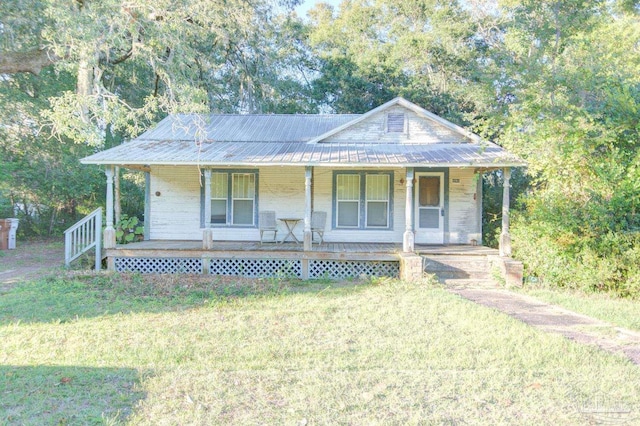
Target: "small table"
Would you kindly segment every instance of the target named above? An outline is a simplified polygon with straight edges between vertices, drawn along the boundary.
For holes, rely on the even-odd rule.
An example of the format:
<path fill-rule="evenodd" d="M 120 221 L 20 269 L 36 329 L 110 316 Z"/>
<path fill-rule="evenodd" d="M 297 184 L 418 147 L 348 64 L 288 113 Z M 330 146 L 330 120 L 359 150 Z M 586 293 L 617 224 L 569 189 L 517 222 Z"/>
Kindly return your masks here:
<path fill-rule="evenodd" d="M 297 238 L 293 232 L 298 223 L 303 220 L 300 218 L 292 218 L 286 217 L 288 218 L 279 218 L 277 219 L 283 222 L 284 222 L 288 232 L 286 236 L 282 239 L 281 243 L 283 243 L 287 240 L 290 236 L 295 243 L 300 243 L 300 242 Z"/>

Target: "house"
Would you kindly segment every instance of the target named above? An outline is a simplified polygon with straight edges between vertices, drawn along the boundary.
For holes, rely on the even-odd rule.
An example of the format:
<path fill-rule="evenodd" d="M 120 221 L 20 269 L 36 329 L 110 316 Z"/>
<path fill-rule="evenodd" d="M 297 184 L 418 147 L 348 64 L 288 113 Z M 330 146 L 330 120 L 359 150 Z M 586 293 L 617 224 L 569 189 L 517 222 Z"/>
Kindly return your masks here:
<path fill-rule="evenodd" d="M 502 148 L 402 98 L 396 98 L 364 114 L 304 115 L 253 114 L 249 115 L 170 115 L 135 140 L 82 159 L 81 163 L 105 166 L 107 181 L 107 211 L 104 241 L 110 267 L 118 269 L 115 263 L 143 256 L 147 264 L 163 256 L 159 251 L 181 243 L 189 247 L 198 271 L 209 271 L 216 247 L 227 247 L 219 255 L 241 257 L 242 248 L 261 241 L 260 212 L 274 211 L 278 221 L 278 241 L 287 233 L 287 241 L 299 240 L 300 244 L 261 245 L 263 251 L 271 251 L 268 261 L 277 258 L 313 261 L 313 254 L 332 244 L 393 244 L 396 262 L 402 252 L 408 260 L 419 245 L 482 245 L 482 173 L 503 168 L 506 181 L 502 255 L 510 255 L 508 232 L 508 195 L 510 168 L 524 165 L 522 161 Z M 146 172 L 145 240 L 148 249 L 144 255 L 131 253 L 134 246 L 116 247 L 113 217 L 113 166 L 133 168 Z M 313 245 L 312 212 L 326 212 L 322 245 Z M 301 277 L 309 277 L 308 265 L 302 264 Z M 174 253 L 173 258 L 185 259 L 185 253 Z M 286 247 L 295 247 L 294 254 L 284 252 Z M 150 271 L 163 270 L 150 266 Z"/>

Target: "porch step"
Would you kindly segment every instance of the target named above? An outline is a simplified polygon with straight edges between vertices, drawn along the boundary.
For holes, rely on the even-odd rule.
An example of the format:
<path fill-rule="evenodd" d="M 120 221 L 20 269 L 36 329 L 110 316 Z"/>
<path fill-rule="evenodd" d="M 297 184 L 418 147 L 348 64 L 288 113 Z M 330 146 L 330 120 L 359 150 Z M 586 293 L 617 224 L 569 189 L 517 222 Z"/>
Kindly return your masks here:
<path fill-rule="evenodd" d="M 441 281 L 445 280 L 454 279 L 487 280 L 491 280 L 492 276 L 489 262 L 486 256 L 470 255 L 423 255 L 423 269 L 426 273 L 435 274 Z"/>
<path fill-rule="evenodd" d="M 449 289 L 467 289 L 471 288 L 488 289 L 492 289 L 501 288 L 495 280 L 491 279 L 445 279 L 440 281 Z"/>

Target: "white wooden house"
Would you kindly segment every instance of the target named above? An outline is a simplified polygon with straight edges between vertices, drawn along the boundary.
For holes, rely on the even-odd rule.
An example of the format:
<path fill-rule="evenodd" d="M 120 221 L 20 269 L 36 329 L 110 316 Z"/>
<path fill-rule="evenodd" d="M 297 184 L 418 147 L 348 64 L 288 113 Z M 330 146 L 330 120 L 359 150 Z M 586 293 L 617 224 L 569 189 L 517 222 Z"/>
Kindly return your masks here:
<path fill-rule="evenodd" d="M 503 254 L 509 255 L 508 224 L 508 179 L 510 167 L 523 165 L 522 161 L 499 146 L 425 110 L 402 98 L 396 98 L 364 114 L 306 115 L 171 115 L 133 141 L 82 159 L 82 163 L 106 166 L 107 180 L 107 214 L 104 244 L 111 262 L 132 254 L 133 246 L 116 247 L 113 226 L 113 166 L 128 167 L 146 172 L 145 240 L 158 243 L 144 255 L 147 262 L 158 256 L 159 247 L 176 247 L 180 241 L 191 248 L 193 259 L 206 259 L 198 268 L 208 270 L 212 251 L 232 242 L 240 249 L 260 240 L 260 211 L 273 211 L 278 219 L 294 219 L 293 235 L 301 242 L 294 251 L 303 260 L 331 245 L 348 243 L 391 244 L 397 246 L 397 252 L 412 253 L 421 245 L 482 245 L 482 173 L 503 168 L 506 177 L 503 231 Z M 322 245 L 312 244 L 312 212 L 327 212 Z M 271 252 L 271 260 L 291 243 L 262 248 Z M 277 237 L 280 241 L 288 232 L 285 221 L 279 220 Z M 308 278 L 308 270 L 298 274 Z"/>

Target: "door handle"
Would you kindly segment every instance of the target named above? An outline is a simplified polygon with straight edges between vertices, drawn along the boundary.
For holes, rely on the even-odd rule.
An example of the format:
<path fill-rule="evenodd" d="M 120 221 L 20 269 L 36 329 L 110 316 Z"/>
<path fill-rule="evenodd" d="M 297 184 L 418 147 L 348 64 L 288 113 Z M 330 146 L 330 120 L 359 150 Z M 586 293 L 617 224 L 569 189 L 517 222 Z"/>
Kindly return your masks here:
<path fill-rule="evenodd" d="M 441 210 L 441 216 L 444 217 L 445 216 L 445 212 L 443 208 Z"/>

